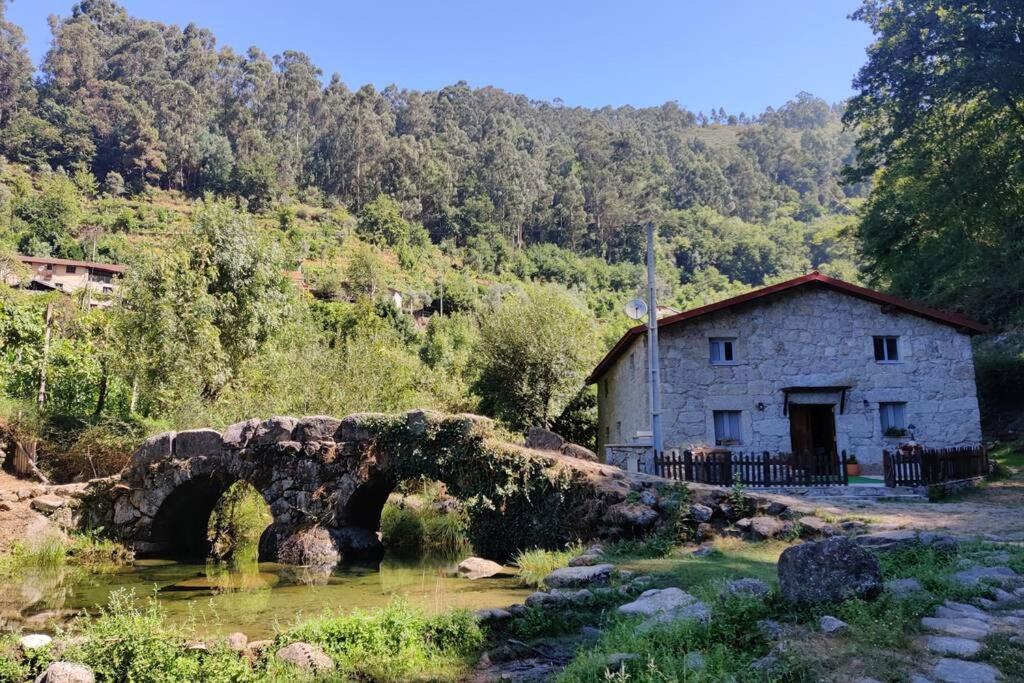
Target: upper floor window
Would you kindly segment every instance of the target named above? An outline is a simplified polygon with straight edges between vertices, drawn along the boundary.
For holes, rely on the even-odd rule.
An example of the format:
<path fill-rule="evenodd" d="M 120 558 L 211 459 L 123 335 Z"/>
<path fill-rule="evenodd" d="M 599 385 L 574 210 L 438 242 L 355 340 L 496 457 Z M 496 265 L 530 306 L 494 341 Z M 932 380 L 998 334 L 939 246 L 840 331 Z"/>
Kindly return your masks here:
<path fill-rule="evenodd" d="M 66 266 L 66 273 L 69 274 L 74 274 L 76 271 L 76 266 L 71 265 L 67 265 L 69 266 Z"/>
<path fill-rule="evenodd" d="M 874 339 L 874 354 L 876 362 L 897 362 L 900 360 L 899 337 L 893 336 L 876 336 Z"/>
<path fill-rule="evenodd" d="M 881 402 L 879 406 L 882 432 L 885 436 L 894 437 L 904 436 L 907 430 L 906 417 L 906 402 Z"/>
<path fill-rule="evenodd" d="M 742 443 L 740 421 L 741 411 L 725 410 L 713 412 L 716 445 L 738 445 Z"/>
<path fill-rule="evenodd" d="M 735 339 L 729 338 L 713 338 L 709 340 L 709 356 L 711 364 L 731 364 L 735 363 Z"/>

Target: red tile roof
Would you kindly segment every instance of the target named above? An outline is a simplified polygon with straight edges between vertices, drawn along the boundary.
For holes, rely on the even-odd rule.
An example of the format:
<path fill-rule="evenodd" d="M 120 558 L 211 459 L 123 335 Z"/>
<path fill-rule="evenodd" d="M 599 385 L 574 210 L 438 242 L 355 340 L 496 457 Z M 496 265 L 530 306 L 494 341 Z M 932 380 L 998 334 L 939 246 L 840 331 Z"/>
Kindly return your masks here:
<path fill-rule="evenodd" d="M 658 324 L 659 329 L 694 319 L 715 312 L 805 286 L 822 287 L 894 308 L 943 324 L 953 326 L 971 335 L 989 331 L 988 327 L 959 314 L 944 312 L 873 290 L 823 275 L 816 271 L 809 274 L 759 289 L 714 303 L 659 319 Z M 630 328 L 598 364 L 588 378 L 587 383 L 594 383 L 627 348 L 632 340 L 646 332 L 646 324 Z"/>
<path fill-rule="evenodd" d="M 27 264 L 54 265 L 61 265 L 87 268 L 98 271 L 102 271 L 120 274 L 126 272 L 127 267 L 122 265 L 103 263 L 72 260 L 44 257 L 18 256 L 20 261 Z"/>

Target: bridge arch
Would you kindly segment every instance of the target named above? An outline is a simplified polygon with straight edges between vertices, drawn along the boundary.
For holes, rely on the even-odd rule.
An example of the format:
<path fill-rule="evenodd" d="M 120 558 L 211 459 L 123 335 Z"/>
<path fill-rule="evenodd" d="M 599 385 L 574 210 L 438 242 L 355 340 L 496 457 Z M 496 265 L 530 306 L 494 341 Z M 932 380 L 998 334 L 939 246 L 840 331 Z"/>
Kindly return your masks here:
<path fill-rule="evenodd" d="M 140 551 L 195 550 L 195 535 L 222 493 L 234 482 L 244 479 L 263 495 L 274 519 L 260 552 L 300 565 L 331 554 L 304 552 L 312 542 L 332 544 L 338 557 L 379 553 L 378 531 L 382 507 L 398 481 L 424 477 L 444 482 L 453 496 L 474 502 L 470 507 L 470 533 L 476 552 L 501 560 L 526 547 L 557 547 L 571 540 L 622 536 L 638 531 L 621 517 L 605 514 L 639 485 L 618 469 L 578 460 L 558 453 L 534 451 L 496 440 L 489 419 L 468 415 L 446 416 L 424 410 L 395 415 L 358 414 L 339 419 L 327 416 L 256 419 L 232 425 L 222 433 L 207 429 L 162 434 L 145 441 L 109 490 L 110 505 L 98 521 Z"/>

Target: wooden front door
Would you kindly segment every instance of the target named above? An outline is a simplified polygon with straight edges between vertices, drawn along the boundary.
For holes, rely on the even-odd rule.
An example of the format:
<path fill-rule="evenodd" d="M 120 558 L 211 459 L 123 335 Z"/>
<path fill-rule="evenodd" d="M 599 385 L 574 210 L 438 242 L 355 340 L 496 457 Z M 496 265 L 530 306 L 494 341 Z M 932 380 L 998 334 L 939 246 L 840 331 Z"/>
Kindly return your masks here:
<path fill-rule="evenodd" d="M 791 427 L 791 442 L 794 455 L 800 456 L 813 455 L 816 460 L 823 456 L 830 456 L 835 452 L 836 444 L 834 405 L 806 404 L 791 404 L 789 408 Z"/>

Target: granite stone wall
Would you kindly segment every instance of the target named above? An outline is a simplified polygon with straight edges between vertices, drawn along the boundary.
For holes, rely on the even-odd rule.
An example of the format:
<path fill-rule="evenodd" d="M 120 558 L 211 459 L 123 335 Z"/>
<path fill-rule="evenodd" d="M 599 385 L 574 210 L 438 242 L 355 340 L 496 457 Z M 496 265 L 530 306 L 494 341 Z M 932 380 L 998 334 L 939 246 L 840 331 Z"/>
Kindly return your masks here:
<path fill-rule="evenodd" d="M 790 417 L 784 413 L 784 387 L 847 386 L 844 409 L 840 412 L 841 392 L 790 393 L 789 404 L 812 403 L 834 405 L 838 448 L 856 455 L 868 471 L 880 471 L 881 452 L 907 440 L 882 434 L 879 402 L 906 402 L 906 423 L 915 425 L 916 440 L 929 448 L 974 445 L 982 441 L 970 337 L 954 328 L 829 289 L 803 288 L 665 328 L 660 331 L 664 440 L 666 449 L 715 445 L 713 410 L 741 410 L 741 442 L 728 448 L 739 451 L 790 451 Z M 649 429 L 646 393 L 646 351 L 643 339 L 637 339 L 598 382 L 600 453 L 607 444 L 640 442 L 635 433 Z M 707 340 L 718 337 L 735 338 L 735 364 L 711 365 Z M 900 360 L 894 363 L 875 362 L 873 344 L 874 336 L 899 336 Z"/>

